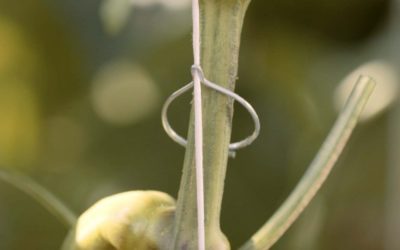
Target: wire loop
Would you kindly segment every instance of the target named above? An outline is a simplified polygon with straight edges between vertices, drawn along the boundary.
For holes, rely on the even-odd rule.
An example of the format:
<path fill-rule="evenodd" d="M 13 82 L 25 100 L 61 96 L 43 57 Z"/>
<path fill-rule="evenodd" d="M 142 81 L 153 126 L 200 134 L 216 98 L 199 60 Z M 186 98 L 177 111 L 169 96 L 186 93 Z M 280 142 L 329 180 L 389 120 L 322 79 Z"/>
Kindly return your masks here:
<path fill-rule="evenodd" d="M 234 92 L 230 90 L 220 86 L 212 82 L 205 78 L 204 73 L 202 69 L 199 65 L 192 65 L 191 70 L 191 75 L 198 74 L 201 83 L 209 88 L 214 90 L 224 95 L 228 96 L 232 98 L 240 104 L 247 110 L 251 117 L 254 123 L 254 130 L 252 134 L 244 139 L 240 141 L 229 144 L 229 148 L 230 156 L 234 157 L 237 150 L 245 147 L 249 145 L 258 137 L 260 130 L 260 121 L 258 116 L 255 110 L 250 103 L 240 96 Z M 174 92 L 168 97 L 163 106 L 161 115 L 163 128 L 169 137 L 181 146 L 186 147 L 187 143 L 187 140 L 178 134 L 171 126 L 168 120 L 168 116 L 167 115 L 169 106 L 174 100 L 188 91 L 193 87 L 193 81 Z"/>

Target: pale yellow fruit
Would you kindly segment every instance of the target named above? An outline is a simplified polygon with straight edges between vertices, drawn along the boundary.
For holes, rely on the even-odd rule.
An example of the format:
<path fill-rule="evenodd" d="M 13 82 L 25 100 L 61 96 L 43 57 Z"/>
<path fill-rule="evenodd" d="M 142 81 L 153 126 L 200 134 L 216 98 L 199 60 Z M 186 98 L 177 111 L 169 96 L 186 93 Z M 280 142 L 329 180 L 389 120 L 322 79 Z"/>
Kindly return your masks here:
<path fill-rule="evenodd" d="M 76 228 L 70 234 L 63 247 L 66 250 L 124 250 L 165 249 L 172 233 L 173 219 L 175 208 L 175 200 L 167 194 L 156 191 L 131 191 L 114 195 L 103 199 L 95 204 L 79 217 Z"/>

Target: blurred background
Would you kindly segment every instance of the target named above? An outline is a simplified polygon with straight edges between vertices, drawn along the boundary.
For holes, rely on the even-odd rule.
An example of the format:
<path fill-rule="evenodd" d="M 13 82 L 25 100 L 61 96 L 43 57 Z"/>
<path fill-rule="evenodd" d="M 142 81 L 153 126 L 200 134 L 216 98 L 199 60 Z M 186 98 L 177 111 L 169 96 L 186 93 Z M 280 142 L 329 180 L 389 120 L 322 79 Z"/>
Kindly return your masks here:
<path fill-rule="evenodd" d="M 253 0 L 249 8 L 243 29 L 237 92 L 253 104 L 261 117 L 262 131 L 258 140 L 229 161 L 222 215 L 222 227 L 235 249 L 246 240 L 267 220 L 288 195 L 304 172 L 332 125 L 359 73 L 372 75 L 379 83 L 354 135 L 327 182 L 311 205 L 273 249 L 318 250 L 351 249 L 400 250 L 400 153 L 400 107 L 398 95 L 400 63 L 400 0 L 330 0 L 271 1 Z M 0 164 L 3 171 L 17 171 L 32 177 L 62 199 L 77 213 L 81 213 L 101 197 L 128 190 L 147 189 L 163 190 L 176 198 L 185 150 L 172 142 L 162 130 L 160 119 L 161 106 L 168 95 L 188 81 L 192 62 L 190 0 L 51 0 L 32 0 L 18 1 L 0 0 Z M 15 250 L 35 249 L 39 250 L 58 249 L 67 233 L 63 225 L 30 198 L 0 180 L 0 249 Z M 190 107 L 190 94 L 173 105 L 170 114 L 172 125 L 185 135 Z M 248 116 L 240 107 L 235 110 L 233 140 L 241 138 L 251 131 L 252 125 Z"/>

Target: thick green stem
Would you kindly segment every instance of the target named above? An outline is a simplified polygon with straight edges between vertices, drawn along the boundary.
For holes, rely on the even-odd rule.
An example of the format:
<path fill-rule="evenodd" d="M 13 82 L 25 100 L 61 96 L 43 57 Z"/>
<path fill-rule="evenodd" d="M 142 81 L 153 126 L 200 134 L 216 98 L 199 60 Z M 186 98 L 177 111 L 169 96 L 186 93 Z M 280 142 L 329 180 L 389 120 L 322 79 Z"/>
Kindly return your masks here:
<path fill-rule="evenodd" d="M 231 133 L 231 124 L 233 112 L 233 101 L 213 90 L 203 87 L 202 93 L 203 109 L 204 153 L 205 214 L 206 242 L 207 249 L 223 249 L 230 247 L 220 231 L 220 213 L 228 155 L 228 149 Z M 249 0 L 201 0 L 200 4 L 201 34 L 201 63 L 206 78 L 226 88 L 233 90 L 237 79 L 238 57 L 242 24 Z M 194 158 L 194 140 L 193 113 L 192 111 L 188 135 L 188 144 L 185 157 L 181 184 L 178 196 L 174 234 L 172 241 L 173 249 L 197 249 L 197 229 L 196 188 Z"/>

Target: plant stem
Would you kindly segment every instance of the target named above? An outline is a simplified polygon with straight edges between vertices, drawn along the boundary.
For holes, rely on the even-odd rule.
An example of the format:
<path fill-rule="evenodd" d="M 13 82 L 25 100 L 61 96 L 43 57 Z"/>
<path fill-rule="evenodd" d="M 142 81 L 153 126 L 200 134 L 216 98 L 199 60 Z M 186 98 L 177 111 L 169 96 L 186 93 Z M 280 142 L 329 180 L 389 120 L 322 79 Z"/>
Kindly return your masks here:
<path fill-rule="evenodd" d="M 228 148 L 230 140 L 233 109 L 233 100 L 205 87 L 202 87 L 203 128 L 204 134 L 203 144 L 204 148 L 204 169 L 206 249 L 218 249 L 222 241 L 226 241 L 220 232 L 220 213 L 228 155 Z M 207 78 L 223 87 L 233 90 L 237 76 L 239 45 L 243 19 L 250 0 L 200 0 L 201 41 L 201 65 Z M 180 188 L 178 196 L 174 234 L 172 241 L 172 249 L 197 249 L 197 235 L 196 228 L 197 222 L 195 164 L 194 159 L 194 116 L 192 111 L 189 126 L 188 139 Z"/>
<path fill-rule="evenodd" d="M 0 169 L 0 179 L 12 185 L 22 191 L 35 200 L 51 213 L 64 224 L 69 228 L 73 228 L 75 225 L 77 219 L 76 215 L 55 196 L 46 189 L 27 176 L 20 175 L 15 173 L 8 172 Z"/>
<path fill-rule="evenodd" d="M 361 75 L 344 108 L 318 153 L 297 186 L 286 200 L 270 219 L 245 245 L 240 248 L 242 250 L 263 250 L 268 249 L 280 238 L 299 216 L 315 195 L 327 177 L 346 144 L 367 101 L 374 87 L 374 82 L 371 78 Z"/>
<path fill-rule="evenodd" d="M 400 217 L 399 213 L 400 209 L 400 181 L 400 157 L 399 153 L 400 139 L 400 103 L 398 99 L 395 106 L 389 113 L 388 132 L 388 142 L 389 146 L 388 153 L 388 161 L 386 173 L 385 215 L 384 248 L 386 250 L 393 250 L 400 249 L 400 243 L 399 239 L 400 231 Z M 380 37 L 382 42 L 378 43 L 379 48 L 388 48 L 389 56 L 394 65 L 400 65 L 400 55 L 393 52 L 397 51 L 397 45 L 400 41 L 400 34 L 398 31 L 400 28 L 400 0 L 396 0 L 392 4 L 388 28 L 384 37 Z M 397 71 L 397 79 L 400 79 L 400 75 Z M 397 95 L 400 95 L 400 91 L 398 91 Z"/>
<path fill-rule="evenodd" d="M 400 199 L 399 195 L 400 189 L 400 184 L 399 180 L 400 176 L 400 156 L 398 152 L 400 144 L 400 135 L 399 131 L 400 117 L 400 104 L 397 102 L 397 107 L 393 108 L 390 115 L 388 130 L 388 138 L 389 144 L 388 157 L 389 161 L 388 162 L 386 178 L 385 211 L 385 234 L 384 250 L 394 250 L 400 248 L 399 236 L 400 232 L 400 218 L 399 214 L 400 204 Z"/>

